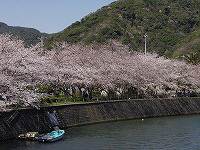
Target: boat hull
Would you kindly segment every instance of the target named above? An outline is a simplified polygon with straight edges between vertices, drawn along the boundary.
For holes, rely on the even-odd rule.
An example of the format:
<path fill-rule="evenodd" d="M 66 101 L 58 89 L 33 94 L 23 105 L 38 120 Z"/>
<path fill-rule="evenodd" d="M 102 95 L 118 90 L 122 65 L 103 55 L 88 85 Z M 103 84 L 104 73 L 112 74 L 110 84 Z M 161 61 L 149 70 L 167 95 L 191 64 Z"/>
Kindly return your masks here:
<path fill-rule="evenodd" d="M 62 132 L 61 133 L 56 135 L 57 136 L 52 136 L 51 133 L 49 133 L 45 135 L 38 138 L 36 139 L 40 142 L 45 142 L 43 143 L 47 142 L 51 142 L 49 143 L 54 142 L 60 140 L 62 138 L 63 138 L 65 132 L 63 131 L 65 130 L 61 130 Z M 60 133 L 58 131 L 54 131 L 52 132 L 57 132 Z"/>

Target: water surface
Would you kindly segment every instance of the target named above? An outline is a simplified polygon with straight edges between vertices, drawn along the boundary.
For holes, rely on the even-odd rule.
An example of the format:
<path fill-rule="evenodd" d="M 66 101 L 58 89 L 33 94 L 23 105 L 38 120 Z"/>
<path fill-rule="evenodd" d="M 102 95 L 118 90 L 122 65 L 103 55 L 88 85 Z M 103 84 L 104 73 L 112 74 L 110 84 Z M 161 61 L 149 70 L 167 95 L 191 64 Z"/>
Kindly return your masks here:
<path fill-rule="evenodd" d="M 21 141 L 15 140 L 7 142 L 1 143 L 0 150 L 98 150 L 130 150 L 134 149 L 139 150 L 150 150 L 148 149 L 156 150 L 160 149 L 167 150 L 172 150 L 170 149 L 179 150 L 187 150 L 191 149 L 196 150 L 200 149 L 200 115 L 188 115 L 184 116 L 176 116 L 144 119 L 143 121 L 140 119 L 136 120 L 122 121 L 89 125 L 82 126 L 65 129 L 66 133 L 62 140 L 54 143 L 50 143 L 46 144 L 33 141 Z"/>

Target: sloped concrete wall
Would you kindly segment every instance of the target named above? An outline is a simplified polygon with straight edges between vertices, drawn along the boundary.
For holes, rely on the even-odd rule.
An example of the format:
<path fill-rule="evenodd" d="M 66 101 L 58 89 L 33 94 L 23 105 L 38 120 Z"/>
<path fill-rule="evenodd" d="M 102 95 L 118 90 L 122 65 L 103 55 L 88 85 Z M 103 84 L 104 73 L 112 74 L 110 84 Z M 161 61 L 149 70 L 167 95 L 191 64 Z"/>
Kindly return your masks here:
<path fill-rule="evenodd" d="M 77 104 L 61 106 L 49 107 L 44 107 L 39 110 L 35 109 L 24 109 L 20 110 L 15 121 L 10 124 L 7 121 L 14 112 L 15 111 L 0 113 L 0 141 L 14 138 L 18 136 L 19 134 L 32 131 L 45 132 L 49 132 L 51 129 L 50 123 L 46 114 L 47 111 L 55 111 L 61 128 L 65 128 L 78 125 L 88 124 L 102 122 L 122 120 L 141 118 L 163 116 L 178 115 L 195 114 L 200 113 L 200 98 L 180 98 L 176 99 L 161 99 L 139 100 L 127 100 L 119 101 L 101 102 L 85 104 Z"/>

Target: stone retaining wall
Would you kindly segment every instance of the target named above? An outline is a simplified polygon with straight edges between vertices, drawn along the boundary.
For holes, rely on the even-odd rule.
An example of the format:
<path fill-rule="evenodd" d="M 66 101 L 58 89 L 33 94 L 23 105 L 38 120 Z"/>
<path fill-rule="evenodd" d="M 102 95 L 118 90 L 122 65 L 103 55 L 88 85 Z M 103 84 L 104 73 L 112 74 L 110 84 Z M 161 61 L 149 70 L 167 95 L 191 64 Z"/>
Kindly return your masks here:
<path fill-rule="evenodd" d="M 102 122 L 103 122 L 132 119 L 140 118 L 153 117 L 163 116 L 178 115 L 195 114 L 200 113 L 200 98 L 179 98 L 175 99 L 161 99 L 139 100 L 127 100 L 119 101 L 101 102 L 85 104 L 76 104 L 60 106 L 48 107 L 44 107 L 39 110 L 35 109 L 26 109 L 18 110 L 17 116 L 13 119 L 9 117 L 16 112 L 15 111 L 0 113 L 0 141 L 14 138 L 18 136 L 19 134 L 32 131 L 45 132 L 49 132 L 51 129 L 49 120 L 46 114 L 48 110 L 49 112 L 55 111 L 61 128 L 65 128 L 78 125 L 88 124 Z"/>

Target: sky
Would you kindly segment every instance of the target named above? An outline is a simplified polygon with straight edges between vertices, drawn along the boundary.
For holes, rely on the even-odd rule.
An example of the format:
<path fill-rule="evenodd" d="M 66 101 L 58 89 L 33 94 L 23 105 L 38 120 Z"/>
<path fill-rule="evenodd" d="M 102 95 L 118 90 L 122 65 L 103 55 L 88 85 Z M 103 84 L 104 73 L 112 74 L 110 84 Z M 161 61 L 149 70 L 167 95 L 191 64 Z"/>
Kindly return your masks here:
<path fill-rule="evenodd" d="M 103 6 L 105 6 L 117 0 L 0 0 L 0 22 L 3 22 L 10 26 L 18 26 L 34 28 L 42 32 L 49 33 L 55 33 L 61 31 L 74 22 L 78 21 L 85 16 L 92 12 L 94 12 L 99 9 Z"/>

